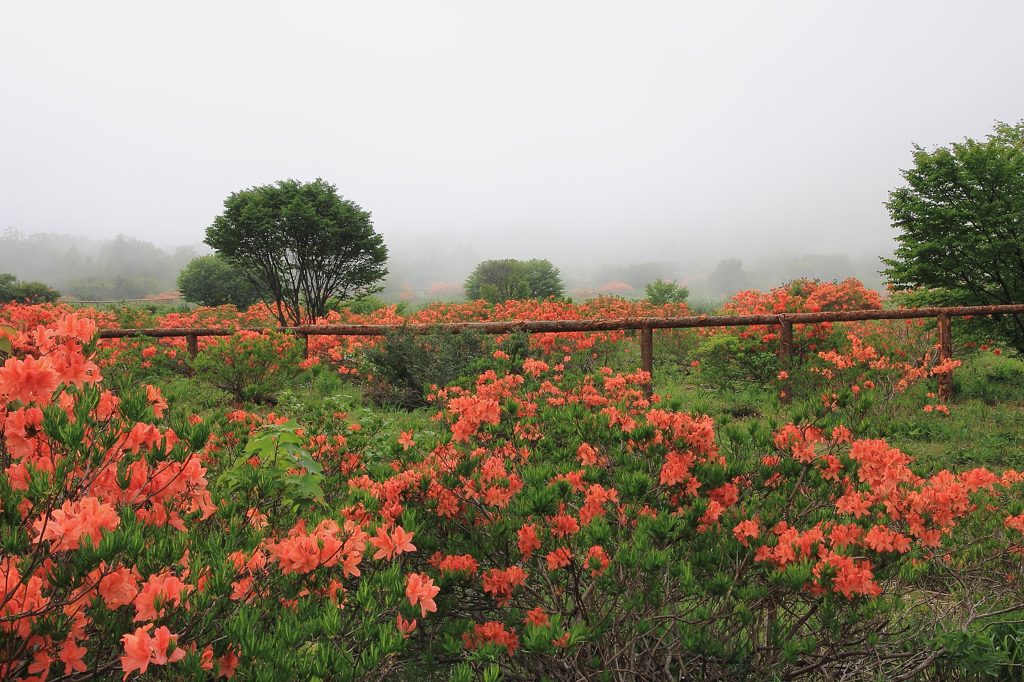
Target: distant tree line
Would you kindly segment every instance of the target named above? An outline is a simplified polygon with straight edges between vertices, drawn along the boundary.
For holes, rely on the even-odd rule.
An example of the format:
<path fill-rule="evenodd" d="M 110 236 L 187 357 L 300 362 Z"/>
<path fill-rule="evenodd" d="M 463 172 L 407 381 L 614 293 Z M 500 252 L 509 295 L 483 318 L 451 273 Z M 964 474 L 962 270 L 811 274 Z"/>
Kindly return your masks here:
<path fill-rule="evenodd" d="M 39 233 L 28 236 L 13 228 L 7 228 L 0 236 L 0 272 L 9 273 L 22 281 L 41 282 L 59 291 L 63 296 L 86 300 L 111 300 L 134 299 L 175 289 L 178 273 L 199 253 L 191 246 L 179 247 L 173 251 L 161 249 L 151 243 L 121 234 L 110 240 L 97 241 L 86 238 L 48 233 Z"/>

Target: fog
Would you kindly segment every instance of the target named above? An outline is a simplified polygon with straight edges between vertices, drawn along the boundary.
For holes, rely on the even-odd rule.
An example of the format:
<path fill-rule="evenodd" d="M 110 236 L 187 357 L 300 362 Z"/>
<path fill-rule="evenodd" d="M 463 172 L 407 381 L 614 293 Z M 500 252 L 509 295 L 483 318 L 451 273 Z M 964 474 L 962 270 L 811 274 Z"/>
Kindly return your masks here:
<path fill-rule="evenodd" d="M 931 147 L 990 133 L 994 122 L 1024 118 L 1024 60 L 1020 56 L 1021 2 L 921 2 L 546 3 L 404 2 L 356 3 L 7 3 L 0 12 L 0 229 L 103 241 L 123 235 L 169 250 L 199 243 L 230 192 L 287 178 L 327 180 L 371 213 L 392 254 L 389 287 L 424 289 L 461 280 L 481 259 L 546 257 L 559 267 L 570 288 L 591 289 L 605 276 L 649 262 L 695 289 L 721 259 L 742 258 L 752 281 L 767 286 L 784 276 L 874 276 L 894 243 L 884 202 L 911 162 L 912 142 Z"/>

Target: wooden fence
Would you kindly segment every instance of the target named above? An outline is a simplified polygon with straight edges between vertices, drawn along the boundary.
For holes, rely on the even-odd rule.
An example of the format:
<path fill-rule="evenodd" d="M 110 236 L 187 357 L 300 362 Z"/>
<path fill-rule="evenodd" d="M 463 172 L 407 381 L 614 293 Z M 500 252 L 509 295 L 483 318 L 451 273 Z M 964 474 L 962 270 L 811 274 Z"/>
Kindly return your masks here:
<path fill-rule="evenodd" d="M 780 327 L 780 359 L 784 369 L 790 365 L 792 357 L 793 324 L 874 320 L 934 318 L 938 320 L 938 342 L 941 360 L 949 359 L 952 354 L 951 318 L 1024 313 L 1024 304 L 988 306 L 925 308 L 733 316 L 714 316 L 599 318 L 583 320 L 524 320 L 424 325 L 308 325 L 274 328 L 278 331 L 293 333 L 305 343 L 308 358 L 308 336 L 380 336 L 392 331 L 402 330 L 423 335 L 437 329 L 457 333 L 474 329 L 489 334 L 505 334 L 517 331 L 532 333 L 587 332 L 622 330 L 640 330 L 641 369 L 653 373 L 653 329 L 670 329 L 766 325 Z M 238 328 L 207 327 L 203 328 L 108 329 L 99 331 L 99 338 L 119 338 L 141 336 L 157 338 L 186 337 L 188 350 L 193 356 L 198 352 L 198 337 L 234 335 Z M 952 372 L 939 375 L 939 398 L 945 403 L 952 395 Z M 241 329 L 260 332 L 270 329 L 263 327 L 249 327 Z"/>

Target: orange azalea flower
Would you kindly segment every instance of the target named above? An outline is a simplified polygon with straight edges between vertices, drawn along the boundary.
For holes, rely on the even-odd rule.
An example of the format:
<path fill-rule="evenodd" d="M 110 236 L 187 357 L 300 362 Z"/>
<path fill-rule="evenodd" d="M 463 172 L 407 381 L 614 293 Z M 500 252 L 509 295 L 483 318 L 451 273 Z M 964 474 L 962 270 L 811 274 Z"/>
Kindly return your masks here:
<path fill-rule="evenodd" d="M 407 450 L 411 447 L 415 445 L 415 441 L 412 439 L 413 431 L 412 430 L 405 432 L 404 430 L 401 434 L 401 436 L 398 440 L 398 443 L 402 445 L 404 450 Z"/>
<path fill-rule="evenodd" d="M 253 578 L 250 576 L 231 583 L 233 591 L 229 598 L 232 600 L 239 600 L 244 598 L 249 594 Z"/>
<path fill-rule="evenodd" d="M 124 645 L 125 655 L 120 658 L 125 675 L 123 679 L 126 680 L 133 670 L 138 670 L 140 674 L 145 673 L 149 665 L 152 652 L 151 638 L 148 631 L 153 627 L 153 623 L 136 629 L 135 634 L 126 634 L 121 638 Z"/>
<path fill-rule="evenodd" d="M 525 559 L 529 559 L 534 550 L 540 549 L 541 543 L 537 535 L 536 527 L 533 523 L 523 526 L 518 532 L 518 546 L 521 553 Z"/>
<path fill-rule="evenodd" d="M 594 484 L 588 488 L 584 505 L 580 510 L 580 519 L 586 526 L 594 517 L 601 518 L 605 515 L 604 505 L 607 503 L 618 503 L 618 492 L 614 489 L 606 489 L 599 484 Z"/>
<path fill-rule="evenodd" d="M 854 515 L 858 519 L 867 514 L 872 504 L 870 499 L 863 499 L 861 493 L 857 492 L 851 492 L 839 498 L 836 503 L 836 508 L 839 513 Z"/>
<path fill-rule="evenodd" d="M 547 555 L 548 570 L 552 571 L 562 567 L 566 566 L 571 562 L 572 554 L 568 548 L 562 547 L 552 552 Z"/>
<path fill-rule="evenodd" d="M 135 575 L 122 565 L 116 570 L 106 573 L 99 581 L 98 590 L 108 610 L 114 610 L 124 605 L 132 603 L 138 594 L 138 589 Z M 105 570 L 105 564 L 101 564 L 100 571 Z"/>
<path fill-rule="evenodd" d="M 718 502 L 722 505 L 727 507 L 732 505 L 739 501 L 739 491 L 736 485 L 729 483 L 725 483 L 724 485 L 710 492 L 710 498 Z"/>
<path fill-rule="evenodd" d="M 437 565 L 442 575 L 459 571 L 463 571 L 469 574 L 475 574 L 478 569 L 478 563 L 470 554 L 459 556 L 445 556 Z"/>
<path fill-rule="evenodd" d="M 227 679 L 230 679 L 234 677 L 236 669 L 239 663 L 237 656 L 234 651 L 230 650 L 219 659 L 219 671 L 216 677 L 223 677 Z"/>
<path fill-rule="evenodd" d="M 401 526 L 397 526 L 389 537 L 384 525 L 377 528 L 377 535 L 369 539 L 370 544 L 378 548 L 373 558 L 377 559 L 386 558 L 390 561 L 396 556 L 406 552 L 416 551 L 416 547 L 410 542 L 415 533 L 406 533 Z"/>
<path fill-rule="evenodd" d="M 504 570 L 495 568 L 488 571 L 483 575 L 483 582 L 484 592 L 492 594 L 497 599 L 499 607 L 507 606 L 515 587 L 524 584 L 528 574 L 516 565 Z"/>
<path fill-rule="evenodd" d="M 26 404 L 34 401 L 40 404 L 48 404 L 51 396 L 61 382 L 57 372 L 52 369 L 49 358 L 37 359 L 31 356 L 24 359 L 8 358 L 0 370 L 0 396 L 6 395 L 8 402 L 19 400 Z"/>
<path fill-rule="evenodd" d="M 549 519 L 552 524 L 552 534 L 560 538 L 577 533 L 580 529 L 579 523 L 574 517 L 562 514 Z"/>
<path fill-rule="evenodd" d="M 507 631 L 503 623 L 492 621 L 482 624 L 475 624 L 473 635 L 467 634 L 463 635 L 466 648 L 472 650 L 484 644 L 492 643 L 505 646 L 510 656 L 514 654 L 514 650 L 520 646 L 514 629 Z"/>
<path fill-rule="evenodd" d="M 344 577 L 359 577 L 361 572 L 358 566 L 362 559 L 362 553 L 358 551 L 351 551 L 345 554 L 341 562 Z"/>
<path fill-rule="evenodd" d="M 545 362 L 531 358 L 528 358 L 523 364 L 523 369 L 524 373 L 530 374 L 535 377 L 539 377 L 541 372 L 549 370 L 549 366 Z"/>
<path fill-rule="evenodd" d="M 406 638 L 415 630 L 417 623 L 416 619 L 408 620 L 404 619 L 401 614 L 398 614 L 396 619 L 399 632 Z"/>
<path fill-rule="evenodd" d="M 590 548 L 587 555 L 587 565 L 591 570 L 592 577 L 602 574 L 609 566 L 611 560 L 601 545 L 595 545 Z"/>
<path fill-rule="evenodd" d="M 588 466 L 593 466 L 598 464 L 597 452 L 593 447 L 586 443 L 582 443 L 577 450 L 577 456 L 583 465 Z"/>
<path fill-rule="evenodd" d="M 278 559 L 283 574 L 287 575 L 293 572 L 301 574 L 306 574 L 316 569 L 321 564 L 321 548 L 317 538 L 306 535 L 289 538 L 269 547 L 271 556 Z"/>
<path fill-rule="evenodd" d="M 70 675 L 74 672 L 85 672 L 88 668 L 82 659 L 87 652 L 87 648 L 78 646 L 72 637 L 70 637 L 61 644 L 59 657 L 61 661 L 65 663 L 65 674 Z"/>
<path fill-rule="evenodd" d="M 842 548 L 851 544 L 857 543 L 863 530 L 854 524 L 848 524 L 846 525 L 837 525 L 833 527 L 830 536 L 832 546 L 836 548 Z"/>
<path fill-rule="evenodd" d="M 421 607 L 421 614 L 424 618 L 428 612 L 434 612 L 437 610 L 436 605 L 433 599 L 438 593 L 440 588 L 434 585 L 433 580 L 424 574 L 419 574 L 409 573 L 407 579 L 406 595 L 409 599 L 412 606 L 416 606 L 418 602 Z"/>
<path fill-rule="evenodd" d="M 542 607 L 537 607 L 527 612 L 527 616 L 524 622 L 540 627 L 548 625 L 550 622 L 549 616 Z"/>
<path fill-rule="evenodd" d="M 176 647 L 177 635 L 171 635 L 169 630 L 166 626 L 162 626 L 155 631 L 151 640 L 152 650 L 152 662 L 156 664 L 163 665 L 183 659 L 185 656 L 185 650 Z M 168 647 L 175 645 L 175 647 L 169 655 L 168 653 Z"/>
<path fill-rule="evenodd" d="M 750 520 L 744 520 L 737 525 L 733 530 L 734 535 L 744 547 L 748 546 L 747 538 L 758 538 L 760 530 L 756 521 Z"/>
<path fill-rule="evenodd" d="M 67 336 L 82 341 L 86 341 L 91 340 L 98 328 L 93 320 L 86 318 L 80 317 L 78 313 L 71 313 L 57 320 L 54 326 L 54 333 L 59 336 Z"/>
<path fill-rule="evenodd" d="M 202 653 L 200 659 L 200 669 L 205 670 L 212 670 L 214 666 L 213 661 L 214 654 L 211 646 L 207 644 Z"/>
<path fill-rule="evenodd" d="M 155 417 L 159 419 L 163 417 L 163 411 L 169 406 L 162 398 L 159 388 L 146 384 L 147 399 L 153 408 Z"/>
<path fill-rule="evenodd" d="M 44 515 L 32 524 L 39 534 L 34 541 L 56 541 L 51 547 L 53 551 L 73 550 L 80 548 L 80 538 L 84 535 L 88 535 L 92 541 L 93 547 L 98 547 L 102 537 L 101 529 L 112 531 L 118 527 L 120 520 L 111 504 L 102 504 L 94 497 L 83 497 L 80 502 L 65 501 L 60 509 L 53 511 L 47 519 Z"/>
<path fill-rule="evenodd" d="M 171 574 L 150 575 L 147 582 L 140 591 L 133 603 L 136 609 L 135 622 L 155 619 L 163 616 L 165 611 L 163 607 L 173 602 L 176 607 L 181 605 L 182 593 L 186 594 L 193 589 L 191 585 L 187 585 Z M 155 610 L 158 601 L 161 605 L 160 611 Z"/>

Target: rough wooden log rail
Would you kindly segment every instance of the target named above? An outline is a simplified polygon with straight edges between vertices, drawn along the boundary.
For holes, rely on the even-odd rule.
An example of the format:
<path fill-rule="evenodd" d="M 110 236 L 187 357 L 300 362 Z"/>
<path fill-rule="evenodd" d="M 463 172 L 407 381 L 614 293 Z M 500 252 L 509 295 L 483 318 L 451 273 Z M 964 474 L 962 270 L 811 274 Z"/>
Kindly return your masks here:
<path fill-rule="evenodd" d="M 430 324 L 381 325 L 350 324 L 346 325 L 304 325 L 289 327 L 232 327 L 113 329 L 100 330 L 99 337 L 107 339 L 143 336 L 156 338 L 185 337 L 191 355 L 197 354 L 199 337 L 216 336 L 230 336 L 240 330 L 261 332 L 272 330 L 293 333 L 305 343 L 307 357 L 309 336 L 381 336 L 389 332 L 403 330 L 417 335 L 439 330 L 455 333 L 474 330 L 489 334 L 504 334 L 520 331 L 532 333 L 594 332 L 620 330 L 640 330 L 641 368 L 649 373 L 653 371 L 653 329 L 670 329 L 767 325 L 780 327 L 780 358 L 784 369 L 791 363 L 793 325 L 853 321 L 934 318 L 938 320 L 940 359 L 949 359 L 952 352 L 950 318 L 1024 313 L 1024 305 L 994 305 L 988 306 L 922 308 L 728 316 L 714 316 L 598 318 L 581 320 L 525 320 Z M 952 372 L 939 375 L 939 398 L 946 402 L 952 393 Z M 783 399 L 788 398 L 785 384 L 782 385 Z"/>

